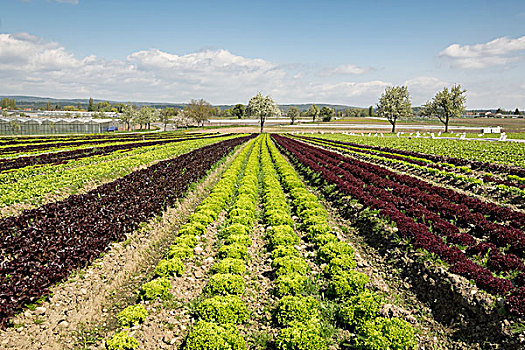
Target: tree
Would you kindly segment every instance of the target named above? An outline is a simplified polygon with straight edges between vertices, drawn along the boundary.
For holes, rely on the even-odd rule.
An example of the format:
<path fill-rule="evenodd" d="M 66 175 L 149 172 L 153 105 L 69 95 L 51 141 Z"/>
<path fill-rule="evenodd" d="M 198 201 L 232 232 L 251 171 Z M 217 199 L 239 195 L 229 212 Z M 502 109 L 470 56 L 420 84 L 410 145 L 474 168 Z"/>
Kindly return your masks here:
<path fill-rule="evenodd" d="M 51 110 L 51 105 L 49 101 L 47 101 L 46 106 L 46 110 L 49 111 Z"/>
<path fill-rule="evenodd" d="M 373 106 L 370 106 L 368 110 L 368 115 L 369 117 L 373 117 L 374 115 Z"/>
<path fill-rule="evenodd" d="M 4 109 L 16 109 L 16 101 L 15 99 L 4 98 L 1 102 L 1 107 Z"/>
<path fill-rule="evenodd" d="M 257 95 L 251 98 L 246 109 L 247 114 L 251 116 L 258 117 L 260 122 L 260 132 L 263 133 L 264 124 L 267 117 L 273 115 L 280 116 L 281 113 L 279 108 L 275 104 L 273 100 L 269 95 L 265 97 L 259 92 Z"/>
<path fill-rule="evenodd" d="M 130 128 L 130 125 L 132 121 L 135 117 L 136 111 L 133 106 L 127 104 L 122 107 L 122 112 L 123 113 L 119 114 L 119 119 L 124 123 L 127 125 L 127 129 L 129 132 Z"/>
<path fill-rule="evenodd" d="M 377 114 L 381 117 L 387 118 L 387 119 L 392 125 L 392 133 L 394 133 L 397 120 L 402 117 L 409 117 L 412 113 L 411 104 L 407 86 L 395 86 L 393 87 L 387 87 L 379 99 L 377 106 Z"/>
<path fill-rule="evenodd" d="M 1 105 L 2 109 L 6 109 L 9 108 L 10 103 L 10 99 L 6 98 L 4 98 L 3 100 L 2 98 Z"/>
<path fill-rule="evenodd" d="M 325 106 L 321 109 L 320 113 L 320 117 L 321 117 L 323 122 L 328 122 L 333 118 L 335 114 L 335 110 L 329 107 Z"/>
<path fill-rule="evenodd" d="M 174 117 L 180 112 L 176 109 L 171 107 L 167 107 L 159 112 L 159 121 L 163 123 L 164 127 L 164 131 L 166 131 L 167 124 L 175 122 L 174 121 Z"/>
<path fill-rule="evenodd" d="M 239 119 L 241 119 L 245 114 L 245 108 L 243 104 L 236 104 L 233 109 L 231 114 Z"/>
<path fill-rule="evenodd" d="M 107 101 L 105 102 L 101 102 L 97 103 L 95 108 L 93 109 L 100 112 L 107 112 L 111 111 L 111 106 L 109 102 Z"/>
<path fill-rule="evenodd" d="M 198 124 L 204 126 L 204 122 L 207 121 L 214 111 L 210 103 L 203 99 L 197 100 L 192 99 L 189 103 L 184 110 L 185 116 L 193 120 Z"/>
<path fill-rule="evenodd" d="M 90 97 L 89 99 L 88 106 L 88 111 L 94 111 L 94 103 L 93 98 Z"/>
<path fill-rule="evenodd" d="M 220 116 L 229 117 L 231 117 L 232 116 L 233 108 L 227 108 L 229 109 L 225 109 L 221 111 Z"/>
<path fill-rule="evenodd" d="M 186 114 L 184 110 L 180 111 L 179 111 L 177 115 L 174 118 L 174 123 L 176 127 L 176 128 L 183 127 L 187 127 L 191 120 Z"/>
<path fill-rule="evenodd" d="M 522 113 L 518 110 L 520 109 L 516 108 L 513 114 L 516 115 L 522 115 Z"/>
<path fill-rule="evenodd" d="M 148 129 L 150 129 L 150 126 L 151 122 L 155 121 L 157 117 L 157 110 L 152 107 L 146 106 L 142 106 L 138 111 L 135 116 L 135 122 L 136 124 L 140 124 L 142 130 L 142 125 L 143 125 Z"/>
<path fill-rule="evenodd" d="M 312 104 L 310 108 L 308 110 L 308 115 L 311 116 L 313 121 L 314 121 L 319 117 L 320 113 L 320 111 L 318 107 L 314 104 Z"/>
<path fill-rule="evenodd" d="M 454 84 L 451 89 L 445 88 L 437 93 L 432 100 L 423 105 L 420 114 L 422 115 L 431 117 L 436 116 L 445 126 L 445 132 L 448 132 L 449 121 L 451 117 L 460 117 L 465 111 L 465 104 L 466 98 L 465 94 L 466 90 L 463 90 L 459 84 Z"/>
<path fill-rule="evenodd" d="M 300 112 L 298 108 L 296 107 L 290 107 L 290 108 L 287 113 L 287 117 L 291 120 L 291 125 L 293 125 L 295 121 L 299 116 Z"/>

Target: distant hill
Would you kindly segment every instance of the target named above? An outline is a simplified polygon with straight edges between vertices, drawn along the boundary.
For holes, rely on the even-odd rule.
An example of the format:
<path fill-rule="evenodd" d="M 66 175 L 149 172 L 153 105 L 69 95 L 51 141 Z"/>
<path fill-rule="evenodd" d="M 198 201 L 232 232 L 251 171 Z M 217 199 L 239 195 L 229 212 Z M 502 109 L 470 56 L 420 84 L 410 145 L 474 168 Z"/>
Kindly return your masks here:
<path fill-rule="evenodd" d="M 13 96 L 0 96 L 0 99 L 8 98 L 13 99 L 14 98 L 18 107 L 23 108 L 37 108 L 46 107 L 48 102 L 54 105 L 69 106 L 67 105 L 77 106 L 79 102 L 82 108 L 87 108 L 88 104 L 88 99 L 61 99 L 46 97 L 27 96 L 21 95 L 17 95 Z M 108 102 L 112 104 L 129 103 L 139 106 L 152 106 L 157 108 L 174 107 L 183 109 L 186 104 L 184 103 L 162 103 L 148 102 L 126 101 L 103 100 L 97 99 L 93 99 L 94 103 L 104 102 Z M 283 104 L 278 106 L 286 112 L 291 107 L 297 107 L 301 112 L 307 110 L 311 105 L 311 103 L 307 104 Z M 315 104 L 320 108 L 325 106 L 339 110 L 358 108 L 361 107 L 356 107 L 344 105 L 328 104 Z M 236 105 L 214 105 L 214 107 L 218 107 L 222 110 L 234 107 Z"/>
<path fill-rule="evenodd" d="M 23 108 L 45 108 L 48 101 L 53 105 L 70 106 L 77 106 L 79 103 L 83 109 L 87 109 L 88 103 L 88 99 L 61 99 L 46 97 L 42 97 L 18 95 L 12 96 L 0 96 L 0 100 L 6 98 L 12 99 L 14 98 L 18 107 Z M 94 103 L 107 102 L 112 104 L 129 103 L 139 106 L 151 106 L 157 108 L 173 107 L 183 109 L 186 103 L 162 103 L 148 102 L 126 101 L 119 101 L 94 99 Z M 347 109 L 367 109 L 369 106 L 359 107 L 346 105 L 317 103 L 317 105 L 320 109 L 325 106 L 341 111 Z M 308 109 L 313 103 L 306 103 L 304 104 L 280 104 L 279 106 L 285 113 L 291 107 L 296 107 L 302 112 Z M 496 109 L 489 108 L 485 109 L 468 110 L 468 112 L 477 112 L 481 111 L 485 112 L 489 111 L 495 113 Z M 234 107 L 236 105 L 214 105 L 214 107 L 218 107 L 222 110 Z M 412 109 L 416 115 L 421 107 L 415 106 Z"/>
<path fill-rule="evenodd" d="M 53 105 L 69 106 L 67 105 L 76 106 L 80 103 L 82 108 L 87 108 L 90 99 L 61 99 L 45 97 L 26 96 L 20 95 L 16 95 L 14 96 L 0 96 L 0 100 L 6 98 L 12 99 L 14 98 L 18 107 L 25 108 L 37 108 L 46 107 L 48 102 Z M 139 106 L 145 106 L 143 105 L 152 106 L 158 108 L 172 107 L 183 108 L 185 104 L 183 103 L 161 103 L 145 102 L 123 101 L 92 99 L 95 104 L 102 102 L 109 102 L 110 104 L 129 103 Z"/>

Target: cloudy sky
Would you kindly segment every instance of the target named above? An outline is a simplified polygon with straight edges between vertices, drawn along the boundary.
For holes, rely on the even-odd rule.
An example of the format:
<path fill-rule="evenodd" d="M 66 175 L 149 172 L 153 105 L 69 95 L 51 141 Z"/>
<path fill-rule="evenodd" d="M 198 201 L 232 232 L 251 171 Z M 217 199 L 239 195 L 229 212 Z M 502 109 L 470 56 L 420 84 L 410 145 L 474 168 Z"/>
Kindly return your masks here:
<path fill-rule="evenodd" d="M 170 0 L 2 0 L 0 15 L 0 95 L 31 95 L 61 98 L 93 98 L 132 101 L 186 102 L 193 98 L 204 98 L 214 104 L 246 103 L 258 91 L 269 94 L 279 103 L 336 103 L 359 106 L 374 105 L 384 88 L 391 85 L 408 84 L 414 106 L 422 104 L 444 87 L 458 82 L 467 89 L 467 108 L 525 108 L 525 0 L 444 0 L 440 1 L 402 0 L 341 1 L 207 0 L 182 1 Z"/>

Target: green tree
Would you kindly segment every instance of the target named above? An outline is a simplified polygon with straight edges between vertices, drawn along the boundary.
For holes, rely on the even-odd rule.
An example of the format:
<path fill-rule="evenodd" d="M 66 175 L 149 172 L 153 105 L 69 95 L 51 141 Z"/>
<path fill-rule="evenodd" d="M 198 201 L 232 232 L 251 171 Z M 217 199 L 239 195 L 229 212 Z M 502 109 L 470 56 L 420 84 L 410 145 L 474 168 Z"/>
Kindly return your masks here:
<path fill-rule="evenodd" d="M 293 125 L 296 119 L 299 117 L 300 113 L 299 109 L 296 107 L 290 107 L 290 108 L 287 113 L 287 117 L 291 120 L 291 125 Z"/>
<path fill-rule="evenodd" d="M 269 96 L 264 96 L 259 92 L 257 95 L 251 98 L 246 109 L 246 113 L 251 116 L 258 117 L 260 122 L 260 132 L 263 133 L 264 124 L 267 117 L 272 116 L 281 116 L 281 111 L 275 104 L 274 100 Z"/>
<path fill-rule="evenodd" d="M 374 115 L 374 113 L 373 106 L 370 106 L 368 110 L 368 115 L 369 117 L 373 117 Z"/>
<path fill-rule="evenodd" d="M 107 112 L 111 111 L 111 107 L 110 103 L 106 101 L 107 102 L 100 102 L 96 104 L 96 108 L 95 109 L 100 112 Z"/>
<path fill-rule="evenodd" d="M 516 108 L 513 114 L 516 115 L 522 115 L 522 113 L 518 110 L 520 109 Z"/>
<path fill-rule="evenodd" d="M 122 113 L 119 114 L 119 118 L 121 122 L 126 123 L 127 127 L 128 132 L 130 129 L 130 125 L 131 123 L 135 118 L 136 111 L 134 107 L 128 104 L 125 104 L 122 108 Z"/>
<path fill-rule="evenodd" d="M 46 110 L 49 111 L 51 110 L 51 103 L 48 101 L 47 100 L 46 106 Z"/>
<path fill-rule="evenodd" d="M 245 114 L 245 108 L 243 104 L 236 104 L 233 109 L 231 114 L 239 119 L 243 118 Z"/>
<path fill-rule="evenodd" d="M 93 98 L 90 97 L 89 99 L 88 106 L 88 111 L 94 111 L 94 103 Z"/>
<path fill-rule="evenodd" d="M 210 103 L 203 99 L 197 100 L 192 99 L 189 104 L 185 107 L 184 111 L 184 115 L 188 118 L 194 121 L 204 127 L 204 122 L 207 121 L 214 111 Z"/>
<path fill-rule="evenodd" d="M 379 99 L 377 106 L 377 114 L 381 117 L 387 118 L 387 119 L 392 125 L 392 133 L 394 133 L 396 123 L 399 118 L 411 116 L 412 112 L 408 89 L 406 86 L 395 86 L 393 87 L 387 87 Z"/>
<path fill-rule="evenodd" d="M 421 115 L 431 117 L 437 117 L 445 126 L 445 132 L 448 132 L 448 127 L 450 118 L 462 116 L 461 115 L 465 112 L 466 90 L 462 89 L 459 84 L 454 84 L 450 90 L 446 87 L 435 95 L 433 99 L 422 106 L 420 113 Z"/>
<path fill-rule="evenodd" d="M 325 106 L 321 108 L 320 113 L 320 117 L 321 117 L 323 122 L 329 122 L 335 115 L 335 110 L 329 107 Z"/>
<path fill-rule="evenodd" d="M 220 116 L 229 117 L 231 117 L 233 112 L 233 108 L 227 108 L 229 109 L 225 109 L 221 111 Z"/>
<path fill-rule="evenodd" d="M 150 126 L 151 122 L 155 121 L 157 117 L 157 110 L 152 107 L 146 106 L 142 106 L 138 111 L 135 116 L 135 124 L 140 124 L 140 125 L 141 130 L 143 125 L 146 129 L 150 129 Z"/>
<path fill-rule="evenodd" d="M 314 104 L 312 104 L 308 110 L 308 115 L 313 118 L 312 119 L 314 122 L 320 115 L 320 111 L 318 107 Z"/>
<path fill-rule="evenodd" d="M 166 131 L 167 124 L 172 123 L 174 123 L 174 117 L 178 114 L 178 110 L 172 107 L 166 107 L 166 108 L 160 111 L 159 114 L 159 120 L 164 126 L 164 131 Z"/>

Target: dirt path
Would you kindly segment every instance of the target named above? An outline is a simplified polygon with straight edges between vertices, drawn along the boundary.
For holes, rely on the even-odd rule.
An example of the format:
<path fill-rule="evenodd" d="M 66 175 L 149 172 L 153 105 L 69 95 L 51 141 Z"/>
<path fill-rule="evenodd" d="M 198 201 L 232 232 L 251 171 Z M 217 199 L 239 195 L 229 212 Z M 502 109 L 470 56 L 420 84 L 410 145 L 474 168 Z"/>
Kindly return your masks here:
<path fill-rule="evenodd" d="M 216 252 L 214 248 L 218 227 L 226 220 L 224 211 L 215 222 L 208 227 L 206 234 L 200 238 L 200 243 L 196 246 L 203 249 L 201 253 L 184 262 L 185 270 L 183 276 L 171 278 L 173 299 L 164 302 L 159 300 L 149 303 L 144 303 L 149 314 L 144 323 L 134 327 L 131 334 L 139 341 L 139 349 L 160 349 L 179 348 L 186 336 L 188 330 L 192 327 L 195 320 L 192 314 L 192 306 L 196 304 L 208 280 L 207 274 L 215 259 Z M 197 247 L 194 251 L 201 251 Z"/>
<path fill-rule="evenodd" d="M 240 329 L 247 342 L 248 349 L 266 349 L 266 342 L 277 334 L 277 330 L 272 325 L 272 312 L 276 299 L 272 293 L 273 285 L 270 276 L 272 269 L 270 265 L 270 254 L 265 247 L 265 239 L 264 241 L 265 229 L 263 224 L 256 224 L 251 236 L 253 245 L 249 247 L 248 252 L 250 259 L 246 266 L 246 273 L 245 277 L 246 285 L 246 292 L 243 298 L 252 314 L 250 320 L 245 324 L 240 326 Z"/>
<path fill-rule="evenodd" d="M 68 280 L 51 289 L 52 296 L 40 306 L 32 311 L 28 309 L 13 319 L 15 327 L 0 331 L 0 349 L 82 349 L 103 348 L 101 341 L 116 325 L 115 315 L 128 305 L 135 302 L 139 286 L 147 280 L 158 262 L 175 237 L 178 227 L 183 224 L 194 209 L 206 196 L 239 151 L 211 171 L 204 181 L 196 185 L 176 207 L 168 208 L 161 217 L 154 218 L 140 230 L 133 232 L 126 241 L 113 244 L 109 251 L 86 268 L 78 271 Z"/>

